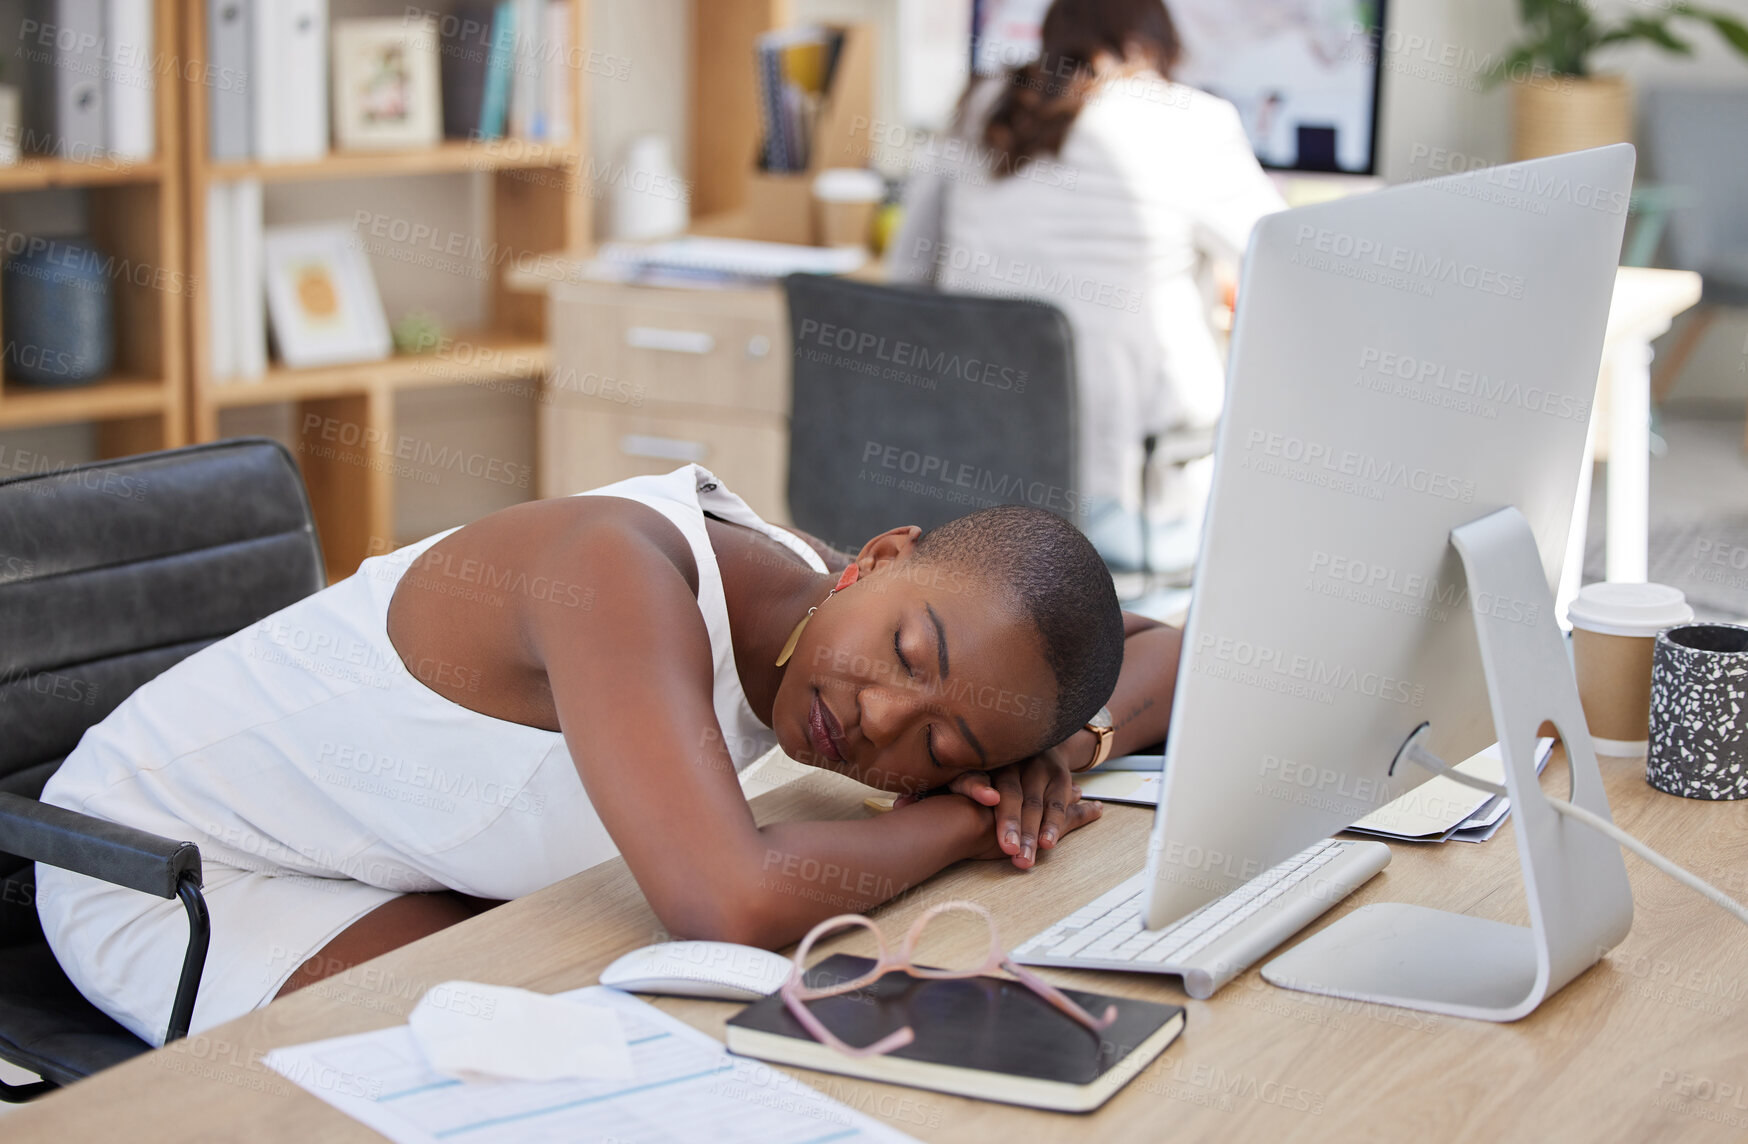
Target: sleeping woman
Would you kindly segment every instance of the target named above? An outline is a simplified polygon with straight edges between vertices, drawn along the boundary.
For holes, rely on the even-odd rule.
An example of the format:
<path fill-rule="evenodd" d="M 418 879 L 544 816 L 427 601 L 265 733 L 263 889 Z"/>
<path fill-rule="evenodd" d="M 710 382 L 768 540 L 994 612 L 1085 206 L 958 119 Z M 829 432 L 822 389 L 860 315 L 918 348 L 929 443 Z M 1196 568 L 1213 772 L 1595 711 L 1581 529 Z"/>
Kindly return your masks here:
<path fill-rule="evenodd" d="M 701 467 L 513 507 L 364 563 L 356 574 L 198 652 L 143 686 L 81 740 L 43 792 L 44 801 L 200 845 L 213 936 L 191 1028 L 200 1031 L 479 912 L 622 854 L 661 924 L 676 935 L 780 948 L 827 915 L 867 907 L 964 859 L 1005 860 L 1024 871 L 1100 812 L 1073 784 L 1105 738 L 1118 754 L 1164 738 L 1179 649 L 1175 630 L 1120 612 L 1106 567 L 1074 527 L 1038 509 L 994 507 L 926 532 L 903 526 L 869 539 L 853 557 L 763 521 Z M 182 905 L 39 865 L 38 910 L 56 957 L 86 997 L 145 1040 L 163 1042 L 188 931 Z M 868 820 L 755 824 L 736 773 L 775 744 L 791 757 L 900 795 L 895 811 Z M 824 903 L 762 882 L 772 855 L 854 871 Z M 1114 737 L 1086 728 L 1108 706 Z"/>

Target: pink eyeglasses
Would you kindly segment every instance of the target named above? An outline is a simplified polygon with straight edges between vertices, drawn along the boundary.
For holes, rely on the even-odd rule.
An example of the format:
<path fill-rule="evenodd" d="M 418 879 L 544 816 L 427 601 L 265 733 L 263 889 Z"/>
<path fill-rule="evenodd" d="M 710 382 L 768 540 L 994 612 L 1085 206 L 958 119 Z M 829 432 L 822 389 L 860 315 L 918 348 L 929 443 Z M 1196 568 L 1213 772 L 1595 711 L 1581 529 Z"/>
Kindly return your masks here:
<path fill-rule="evenodd" d="M 893 971 L 903 971 L 923 979 L 961 979 L 987 975 L 1001 968 L 1067 1016 L 1096 1033 L 1109 1027 L 1118 1016 L 1115 1005 L 1107 1006 L 1102 1017 L 1096 1018 L 1048 983 L 1014 961 L 1001 948 L 995 921 L 987 909 L 978 903 L 960 900 L 937 904 L 921 915 L 910 927 L 898 957 L 890 958 L 881 929 L 869 918 L 856 914 L 840 915 L 818 923 L 799 943 L 790 975 L 780 990 L 787 1009 L 815 1039 L 853 1057 L 883 1055 L 913 1042 L 914 1030 L 908 1025 L 865 1047 L 850 1046 L 829 1031 L 807 1007 L 805 1002 L 850 993 L 866 987 Z M 933 919 L 952 911 L 973 913 L 987 924 L 989 943 L 985 958 L 973 969 L 935 969 L 915 966 L 913 956 L 924 930 Z M 873 933 L 879 952 L 876 963 L 868 972 L 852 980 L 819 989 L 805 984 L 806 958 L 816 942 L 845 928 L 863 927 Z"/>

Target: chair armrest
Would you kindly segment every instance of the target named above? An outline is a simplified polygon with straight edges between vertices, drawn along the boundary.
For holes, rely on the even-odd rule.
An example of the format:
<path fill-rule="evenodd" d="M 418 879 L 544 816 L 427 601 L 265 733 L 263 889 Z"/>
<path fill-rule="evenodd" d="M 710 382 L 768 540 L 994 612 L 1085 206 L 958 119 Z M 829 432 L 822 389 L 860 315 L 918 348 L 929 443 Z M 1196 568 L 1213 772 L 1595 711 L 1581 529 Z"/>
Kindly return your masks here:
<path fill-rule="evenodd" d="M 167 899 L 179 897 L 179 884 L 186 876 L 198 887 L 201 883 L 201 861 L 198 847 L 193 842 L 169 840 L 148 832 L 9 793 L 0 793 L 0 851 L 57 867 Z"/>

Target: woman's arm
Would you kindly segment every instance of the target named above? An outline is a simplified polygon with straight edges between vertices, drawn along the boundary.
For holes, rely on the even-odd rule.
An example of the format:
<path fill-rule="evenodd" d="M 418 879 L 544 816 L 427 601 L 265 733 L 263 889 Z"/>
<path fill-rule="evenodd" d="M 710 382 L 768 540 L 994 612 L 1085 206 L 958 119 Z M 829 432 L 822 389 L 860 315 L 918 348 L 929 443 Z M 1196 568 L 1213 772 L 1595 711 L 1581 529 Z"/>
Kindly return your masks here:
<path fill-rule="evenodd" d="M 1206 103 L 1210 129 L 1204 151 L 1193 159 L 1197 177 L 1195 197 L 1189 208 L 1200 246 L 1236 262 L 1242 259 L 1256 223 L 1265 215 L 1282 210 L 1287 206 L 1258 162 L 1237 112 L 1229 103 L 1206 96 L 1199 96 Z"/>
<path fill-rule="evenodd" d="M 937 278 L 937 261 L 943 237 L 943 220 L 947 187 L 942 174 L 932 168 L 912 172 L 907 179 L 903 195 L 903 211 L 900 225 L 886 254 L 886 270 L 889 280 L 895 283 L 931 286 Z"/>
<path fill-rule="evenodd" d="M 954 184 L 981 176 L 985 149 L 972 141 L 981 133 L 992 108 L 1006 86 L 1002 79 L 974 77 L 960 99 L 951 124 L 939 137 L 943 142 L 940 152 L 914 153 L 904 157 L 910 169 L 903 192 L 901 223 L 886 254 L 886 274 L 891 283 L 937 286 L 940 268 L 951 256 L 951 237 L 947 230 L 947 204 Z M 958 141 L 963 147 L 948 146 L 949 141 Z"/>
<path fill-rule="evenodd" d="M 1181 647 L 1182 630 L 1139 615 L 1125 612 L 1124 661 L 1114 693 L 1108 703 L 1116 730 L 1111 756 L 1128 754 L 1166 739 Z M 1097 737 L 1083 729 L 1069 738 L 1058 748 L 1071 768 L 1083 767 L 1093 753 Z"/>

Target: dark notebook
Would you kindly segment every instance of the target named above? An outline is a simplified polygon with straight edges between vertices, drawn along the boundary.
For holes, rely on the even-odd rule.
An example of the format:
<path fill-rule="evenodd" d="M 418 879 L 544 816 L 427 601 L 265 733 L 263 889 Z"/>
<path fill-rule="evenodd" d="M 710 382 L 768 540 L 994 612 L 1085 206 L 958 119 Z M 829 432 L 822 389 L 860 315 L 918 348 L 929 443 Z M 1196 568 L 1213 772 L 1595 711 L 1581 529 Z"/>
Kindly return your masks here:
<path fill-rule="evenodd" d="M 493 41 L 494 6 L 486 2 L 469 2 L 461 5 L 441 22 L 441 91 L 444 134 L 450 138 L 469 139 L 479 130 L 489 59 Z"/>
<path fill-rule="evenodd" d="M 828 1029 L 851 1045 L 867 1045 L 908 1023 L 916 1040 L 884 1056 L 854 1058 L 816 1041 L 789 1013 L 779 993 L 751 1004 L 728 1022 L 727 1046 L 731 1052 L 779 1063 L 1002 1102 L 1062 1111 L 1089 1111 L 1100 1106 L 1162 1052 L 1184 1028 L 1185 1012 L 1182 1007 L 1070 990 L 1062 991 L 1096 1017 L 1111 1003 L 1119 1008 L 1116 1021 L 1100 1034 L 1086 1029 L 1018 982 L 990 977 L 925 981 L 897 971 L 858 992 L 806 1003 Z M 852 979 L 872 968 L 871 960 L 839 954 L 808 971 L 808 981 L 817 987 Z"/>

